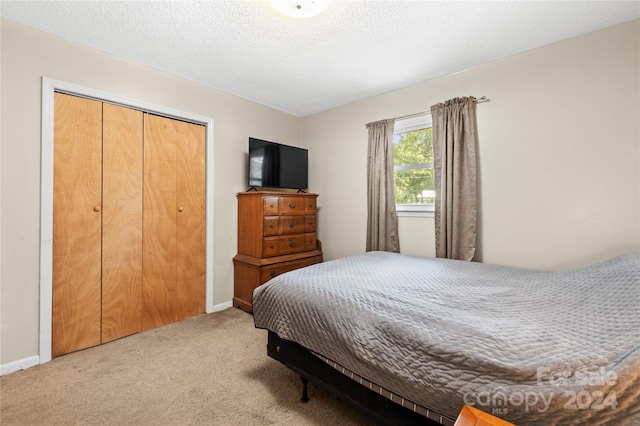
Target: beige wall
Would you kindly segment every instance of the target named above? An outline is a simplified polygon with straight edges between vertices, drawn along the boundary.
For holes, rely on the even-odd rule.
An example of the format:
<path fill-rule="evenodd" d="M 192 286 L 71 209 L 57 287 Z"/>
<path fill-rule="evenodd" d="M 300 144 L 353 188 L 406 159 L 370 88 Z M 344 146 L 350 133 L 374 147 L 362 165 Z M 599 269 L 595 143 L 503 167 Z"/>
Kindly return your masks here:
<path fill-rule="evenodd" d="M 237 222 L 236 192 L 246 190 L 246 153 L 249 135 L 294 145 L 302 143 L 302 119 L 284 113 L 84 47 L 2 19 L 1 60 L 1 164 L 1 223 L 0 364 L 38 355 L 39 305 L 40 148 L 41 110 L 41 80 L 43 76 L 79 85 L 136 100 L 176 109 L 213 118 L 214 124 L 214 304 L 229 302 L 233 295 L 233 272 L 232 257 L 236 254 Z"/>
<path fill-rule="evenodd" d="M 431 105 L 453 97 L 486 95 L 491 101 L 477 105 L 479 141 L 479 185 L 480 203 L 478 260 L 491 263 L 554 270 L 583 265 L 625 252 L 640 250 L 640 111 L 639 62 L 640 21 L 635 21 L 494 62 L 452 75 L 304 118 L 304 143 L 310 147 L 311 177 L 314 191 L 319 192 L 319 232 L 328 259 L 364 252 L 366 229 L 366 169 L 367 135 L 365 123 L 429 110 Z M 400 245 L 402 253 L 434 256 L 433 218 L 399 218 Z"/>

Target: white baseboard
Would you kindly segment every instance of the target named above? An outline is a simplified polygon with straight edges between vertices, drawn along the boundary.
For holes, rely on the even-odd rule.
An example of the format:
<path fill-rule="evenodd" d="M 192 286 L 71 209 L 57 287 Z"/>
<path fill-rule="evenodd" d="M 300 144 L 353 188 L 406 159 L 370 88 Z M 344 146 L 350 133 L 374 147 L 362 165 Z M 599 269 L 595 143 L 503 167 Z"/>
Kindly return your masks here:
<path fill-rule="evenodd" d="M 224 310 L 233 306 L 232 301 L 228 301 L 220 304 L 214 305 L 212 311 L 207 313 L 209 313 L 218 312 Z"/>
<path fill-rule="evenodd" d="M 21 370 L 32 367 L 36 365 L 40 364 L 40 356 L 30 356 L 32 357 L 25 358 L 0 365 L 0 376 L 8 374 Z"/>

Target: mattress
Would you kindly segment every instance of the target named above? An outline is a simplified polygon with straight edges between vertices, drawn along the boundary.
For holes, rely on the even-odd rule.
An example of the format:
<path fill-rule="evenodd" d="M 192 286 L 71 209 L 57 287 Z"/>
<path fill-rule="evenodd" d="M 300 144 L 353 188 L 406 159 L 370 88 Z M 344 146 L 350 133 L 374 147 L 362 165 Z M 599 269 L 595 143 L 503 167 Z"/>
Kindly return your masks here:
<path fill-rule="evenodd" d="M 454 419 L 465 403 L 517 424 L 589 424 L 640 425 L 640 254 L 623 255 L 592 266 L 563 272 L 544 272 L 462 261 L 416 257 L 384 252 L 369 253 L 330 261 L 282 274 L 254 290 L 253 307 L 255 326 L 276 332 L 281 338 L 294 341 L 399 395 Z"/>

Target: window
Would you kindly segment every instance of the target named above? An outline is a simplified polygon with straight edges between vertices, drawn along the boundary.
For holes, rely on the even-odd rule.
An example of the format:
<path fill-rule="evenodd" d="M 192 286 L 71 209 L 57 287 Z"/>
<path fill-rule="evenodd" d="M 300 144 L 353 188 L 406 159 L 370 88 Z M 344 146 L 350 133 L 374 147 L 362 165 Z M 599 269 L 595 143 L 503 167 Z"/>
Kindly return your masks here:
<path fill-rule="evenodd" d="M 394 177 L 396 208 L 399 216 L 433 216 L 435 204 L 435 188 L 433 162 L 432 133 L 431 114 L 423 114 L 416 116 L 396 120 L 394 127 Z"/>

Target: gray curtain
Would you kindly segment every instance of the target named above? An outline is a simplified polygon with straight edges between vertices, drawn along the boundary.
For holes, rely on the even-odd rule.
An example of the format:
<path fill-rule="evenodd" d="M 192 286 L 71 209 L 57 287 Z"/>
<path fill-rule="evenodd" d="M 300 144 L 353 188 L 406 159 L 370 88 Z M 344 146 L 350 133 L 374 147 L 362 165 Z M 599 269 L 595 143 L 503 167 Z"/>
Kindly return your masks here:
<path fill-rule="evenodd" d="M 367 229 L 366 251 L 382 251 L 399 252 L 398 228 L 395 204 L 393 165 L 393 148 L 394 118 L 366 124 L 368 131 L 368 160 L 367 171 L 368 175 L 367 192 L 368 206 Z"/>
<path fill-rule="evenodd" d="M 477 140 L 475 102 L 474 96 L 464 98 L 456 98 L 431 106 L 436 200 L 435 198 L 435 225 L 436 257 L 471 261 L 474 255 L 476 244 L 477 202 L 476 187 L 476 150 Z"/>

